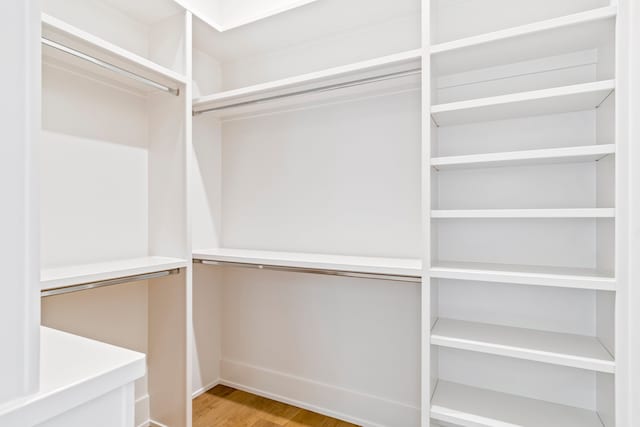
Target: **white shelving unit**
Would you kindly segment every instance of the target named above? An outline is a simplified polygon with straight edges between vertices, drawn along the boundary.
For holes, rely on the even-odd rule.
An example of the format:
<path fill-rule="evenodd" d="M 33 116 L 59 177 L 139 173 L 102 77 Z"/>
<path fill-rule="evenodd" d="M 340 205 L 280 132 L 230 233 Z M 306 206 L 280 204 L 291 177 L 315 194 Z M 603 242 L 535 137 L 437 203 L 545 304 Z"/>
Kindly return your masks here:
<path fill-rule="evenodd" d="M 612 427 L 623 425 L 621 412 L 629 403 L 617 380 L 628 367 L 618 358 L 620 330 L 626 330 L 624 315 L 617 311 L 620 293 L 627 285 L 619 275 L 625 253 L 622 246 L 627 237 L 619 233 L 625 172 L 621 157 L 627 143 L 616 128 L 624 109 L 616 100 L 623 72 L 618 68 L 624 54 L 616 47 L 624 33 L 619 26 L 620 3 L 557 1 L 534 12 L 533 5 L 495 1 L 490 5 L 432 0 L 425 3 L 428 23 L 422 26 L 429 56 L 423 68 L 423 109 L 430 112 L 430 131 L 424 131 L 423 146 L 429 171 L 425 176 L 426 235 L 430 244 L 425 263 L 422 306 L 423 330 L 423 411 L 422 425 L 491 426 L 587 426 Z M 575 321 L 563 317 L 565 307 L 570 307 Z M 490 13 L 500 7 L 500 19 Z"/>
<path fill-rule="evenodd" d="M 136 425 L 192 426 L 191 399 L 221 383 L 362 425 L 417 427 L 459 426 L 478 427 L 628 427 L 630 360 L 627 344 L 631 326 L 625 309 L 628 295 L 630 166 L 626 98 L 630 91 L 627 58 L 629 0 L 485 0 L 319 0 L 255 2 L 168 0 L 44 0 L 43 27 L 44 44 L 41 174 L 41 286 L 44 291 L 72 291 L 42 298 L 42 324 L 147 354 L 148 374 L 136 384 Z"/>
<path fill-rule="evenodd" d="M 190 360 L 191 254 L 188 245 L 187 169 L 191 137 L 191 81 L 189 77 L 191 16 L 171 0 L 128 2 L 118 0 L 72 1 L 43 0 L 42 5 L 42 129 L 40 145 L 40 189 L 42 325 L 146 354 L 146 373 L 135 385 L 135 392 L 126 398 L 135 400 L 135 426 L 154 424 L 176 427 L 191 426 Z"/>

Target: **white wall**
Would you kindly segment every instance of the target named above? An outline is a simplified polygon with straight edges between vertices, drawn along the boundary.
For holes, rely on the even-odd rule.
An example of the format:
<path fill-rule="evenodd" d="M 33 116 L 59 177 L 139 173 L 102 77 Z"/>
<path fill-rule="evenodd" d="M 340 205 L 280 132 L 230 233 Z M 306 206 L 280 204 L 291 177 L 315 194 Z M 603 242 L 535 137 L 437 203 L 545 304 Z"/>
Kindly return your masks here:
<path fill-rule="evenodd" d="M 0 403 L 37 390 L 38 383 L 39 349 L 39 247 L 37 213 L 38 209 L 36 169 L 37 141 L 39 133 L 40 111 L 40 1 L 6 0 L 0 4 L 0 27 L 2 31 L 0 46 L 3 58 L 0 76 L 5 85 L 0 103 L 0 117 L 2 117 L 3 141 L 0 145 L 0 194 L 2 198 L 2 208 L 0 212 L 0 266 L 3 272 L 2 295 L 0 303 L 0 340 L 3 349 L 0 353 Z"/>

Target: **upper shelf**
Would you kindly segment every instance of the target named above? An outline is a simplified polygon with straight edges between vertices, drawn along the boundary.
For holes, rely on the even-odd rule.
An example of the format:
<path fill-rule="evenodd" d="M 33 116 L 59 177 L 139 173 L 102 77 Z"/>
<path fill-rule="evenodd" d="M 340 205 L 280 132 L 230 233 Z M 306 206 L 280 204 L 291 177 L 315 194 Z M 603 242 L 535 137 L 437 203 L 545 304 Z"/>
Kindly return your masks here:
<path fill-rule="evenodd" d="M 154 62 L 75 27 L 52 16 L 42 13 L 42 37 L 47 39 L 132 73 L 165 86 L 176 88 L 186 84 L 186 77 Z M 56 49 L 44 46 L 42 53 L 51 60 L 66 63 L 71 63 L 76 67 L 84 69 L 93 74 L 103 76 L 140 90 L 148 90 L 147 86 L 130 78 L 119 76 L 113 72 L 73 57 Z"/>
<path fill-rule="evenodd" d="M 569 268 L 545 266 L 529 266 L 466 262 L 454 262 L 440 261 L 433 264 L 430 270 L 430 278 L 468 280 L 486 282 L 509 283 L 525 285 L 546 286 L 611 291 L 616 291 L 616 281 L 611 273 L 587 268 Z"/>
<path fill-rule="evenodd" d="M 422 274 L 422 262 L 418 259 L 367 257 L 321 254 L 297 253 L 217 248 L 211 249 L 194 251 L 193 256 L 194 260 L 249 265 L 259 267 L 275 267 L 313 270 L 318 272 L 323 271 L 328 273 L 335 272 L 419 278 Z"/>
<path fill-rule="evenodd" d="M 569 112 L 589 110 L 598 107 L 612 92 L 615 88 L 615 80 L 600 81 L 511 94 L 436 105 L 431 106 L 431 114 L 438 126 L 444 126 L 485 121 Z"/>
<path fill-rule="evenodd" d="M 152 256 L 154 257 L 150 257 L 134 258 L 108 262 L 89 264 L 75 265 L 57 268 L 45 269 L 41 271 L 41 290 L 47 290 L 54 289 L 103 281 L 123 278 L 172 270 L 186 267 L 187 263 L 185 260 L 174 258 Z"/>
<path fill-rule="evenodd" d="M 431 401 L 431 415 L 435 420 L 464 427 L 509 427 L 513 426 L 528 427 L 603 427 L 598 414 L 594 411 L 552 403 L 534 399 L 472 387 L 460 384 L 443 381 L 439 381 Z"/>
<path fill-rule="evenodd" d="M 256 107 L 256 103 L 271 101 L 273 106 L 278 105 L 286 97 L 294 101 L 302 95 L 309 95 L 316 91 L 325 97 L 333 86 L 344 86 L 351 89 L 368 86 L 363 84 L 370 80 L 385 82 L 387 87 L 391 84 L 396 88 L 395 80 L 409 80 L 404 84 L 410 87 L 418 87 L 420 81 L 419 74 L 421 63 L 421 50 L 410 51 L 347 65 L 301 75 L 233 90 L 225 91 L 194 99 L 193 104 L 193 109 L 195 113 L 212 110 L 220 116 L 246 111 Z"/>
<path fill-rule="evenodd" d="M 596 145 L 530 150 L 455 156 L 437 157 L 431 159 L 431 164 L 437 171 L 456 169 L 483 168 L 509 166 L 516 166 L 536 164 L 570 163 L 579 162 L 597 161 L 608 155 L 615 153 L 615 144 Z"/>
<path fill-rule="evenodd" d="M 614 5 L 570 15 L 453 41 L 432 45 L 430 50 L 437 75 L 444 75 L 481 68 L 498 65 L 507 60 L 511 63 L 542 56 L 550 56 L 592 48 L 599 47 L 603 41 L 611 38 L 614 32 L 617 9 Z"/>

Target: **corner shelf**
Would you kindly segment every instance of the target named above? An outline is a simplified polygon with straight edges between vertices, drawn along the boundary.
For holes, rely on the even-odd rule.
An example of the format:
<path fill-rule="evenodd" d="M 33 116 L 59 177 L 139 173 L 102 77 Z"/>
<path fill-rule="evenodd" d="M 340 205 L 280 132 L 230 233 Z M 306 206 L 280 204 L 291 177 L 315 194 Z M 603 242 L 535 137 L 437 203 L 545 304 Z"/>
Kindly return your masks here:
<path fill-rule="evenodd" d="M 437 322 L 432 329 L 431 336 L 431 344 L 439 346 L 516 358 L 608 373 L 615 373 L 615 362 L 612 356 L 604 347 L 597 338 L 572 334 L 552 332 L 441 318 Z"/>
<path fill-rule="evenodd" d="M 563 405 L 472 387 L 460 384 L 443 381 L 439 381 L 431 401 L 431 417 L 437 421 L 454 424 L 464 427 L 504 427 L 509 426 L 532 427 L 603 427 L 599 417 L 595 411 Z"/>
<path fill-rule="evenodd" d="M 277 97 L 311 90 L 334 84 L 348 83 L 367 78 L 374 78 L 392 73 L 400 73 L 420 69 L 421 65 L 422 51 L 418 49 L 365 61 L 269 82 L 213 94 L 193 99 L 193 108 L 195 113 L 205 110 L 230 108 L 240 104 L 252 102 L 266 98 Z M 219 110 L 218 115 L 224 114 Z"/>
<path fill-rule="evenodd" d="M 317 272 L 324 271 L 328 274 L 332 272 L 339 272 L 372 275 L 394 276 L 419 279 L 422 274 L 422 264 L 420 259 L 367 257 L 337 255 L 281 252 L 218 248 L 194 251 L 193 260 L 235 264 L 242 266 L 288 268 L 313 270 Z"/>
<path fill-rule="evenodd" d="M 48 39 L 84 53 L 88 55 L 108 62 L 130 72 L 165 85 L 186 85 L 187 81 L 186 76 L 164 67 L 150 60 L 86 32 L 52 16 L 43 13 L 41 17 L 42 21 L 42 35 Z M 142 88 L 130 79 L 119 79 L 130 86 Z M 100 68 L 95 66 L 90 69 L 93 74 L 100 74 Z M 66 57 L 60 56 L 61 60 L 67 61 Z M 47 49 L 42 49 L 46 53 Z M 56 59 L 60 55 L 55 55 Z"/>
<path fill-rule="evenodd" d="M 469 155 L 436 157 L 431 159 L 431 166 L 439 171 L 448 170 L 516 166 L 539 164 L 574 163 L 596 161 L 615 153 L 615 144 L 597 145 L 543 149 Z"/>
<path fill-rule="evenodd" d="M 431 213 L 431 218 L 436 219 L 487 219 L 504 218 L 508 219 L 545 218 L 549 219 L 558 218 L 615 218 L 615 209 L 611 208 L 579 208 L 577 209 L 514 209 L 460 210 L 433 210 Z"/>
<path fill-rule="evenodd" d="M 442 262 L 434 263 L 430 269 L 430 278 L 453 279 L 486 282 L 509 283 L 513 284 L 543 286 L 610 291 L 616 291 L 616 281 L 611 273 L 599 271 L 594 269 L 512 265 L 466 262 Z"/>
<path fill-rule="evenodd" d="M 431 113 L 436 123 L 440 126 L 444 126 L 502 119 L 589 110 L 597 107 L 608 97 L 615 88 L 615 80 L 600 81 L 511 94 L 436 105 L 431 106 Z"/>
<path fill-rule="evenodd" d="M 134 258 L 108 262 L 89 264 L 74 265 L 57 268 L 45 269 L 41 271 L 41 290 L 47 290 L 54 289 L 90 283 L 117 279 L 172 270 L 187 267 L 187 261 L 183 259 L 152 256 L 148 257 Z"/>
<path fill-rule="evenodd" d="M 503 58 L 510 58 L 511 62 L 533 57 L 541 52 L 548 56 L 596 47 L 607 34 L 611 34 L 617 13 L 617 6 L 608 6 L 587 11 L 479 35 L 437 44 L 431 46 L 432 60 L 439 74 L 445 75 L 499 64 Z"/>

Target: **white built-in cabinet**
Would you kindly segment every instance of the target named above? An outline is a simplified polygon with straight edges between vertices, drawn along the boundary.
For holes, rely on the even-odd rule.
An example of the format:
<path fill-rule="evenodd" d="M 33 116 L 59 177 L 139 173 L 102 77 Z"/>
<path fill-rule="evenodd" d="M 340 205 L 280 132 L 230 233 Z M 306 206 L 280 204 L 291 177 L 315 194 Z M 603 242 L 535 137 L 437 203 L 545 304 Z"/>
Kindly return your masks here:
<path fill-rule="evenodd" d="M 270 9 L 258 1 L 120 0 L 43 0 L 42 134 L 40 168 L 42 323 L 51 327 L 146 353 L 148 374 L 135 385 L 135 426 L 190 427 L 192 398 L 221 383 L 366 426 L 405 427 L 417 426 L 632 427 L 630 282 L 633 248 L 630 241 L 629 38 L 632 0 L 354 0 L 276 1 Z"/>

